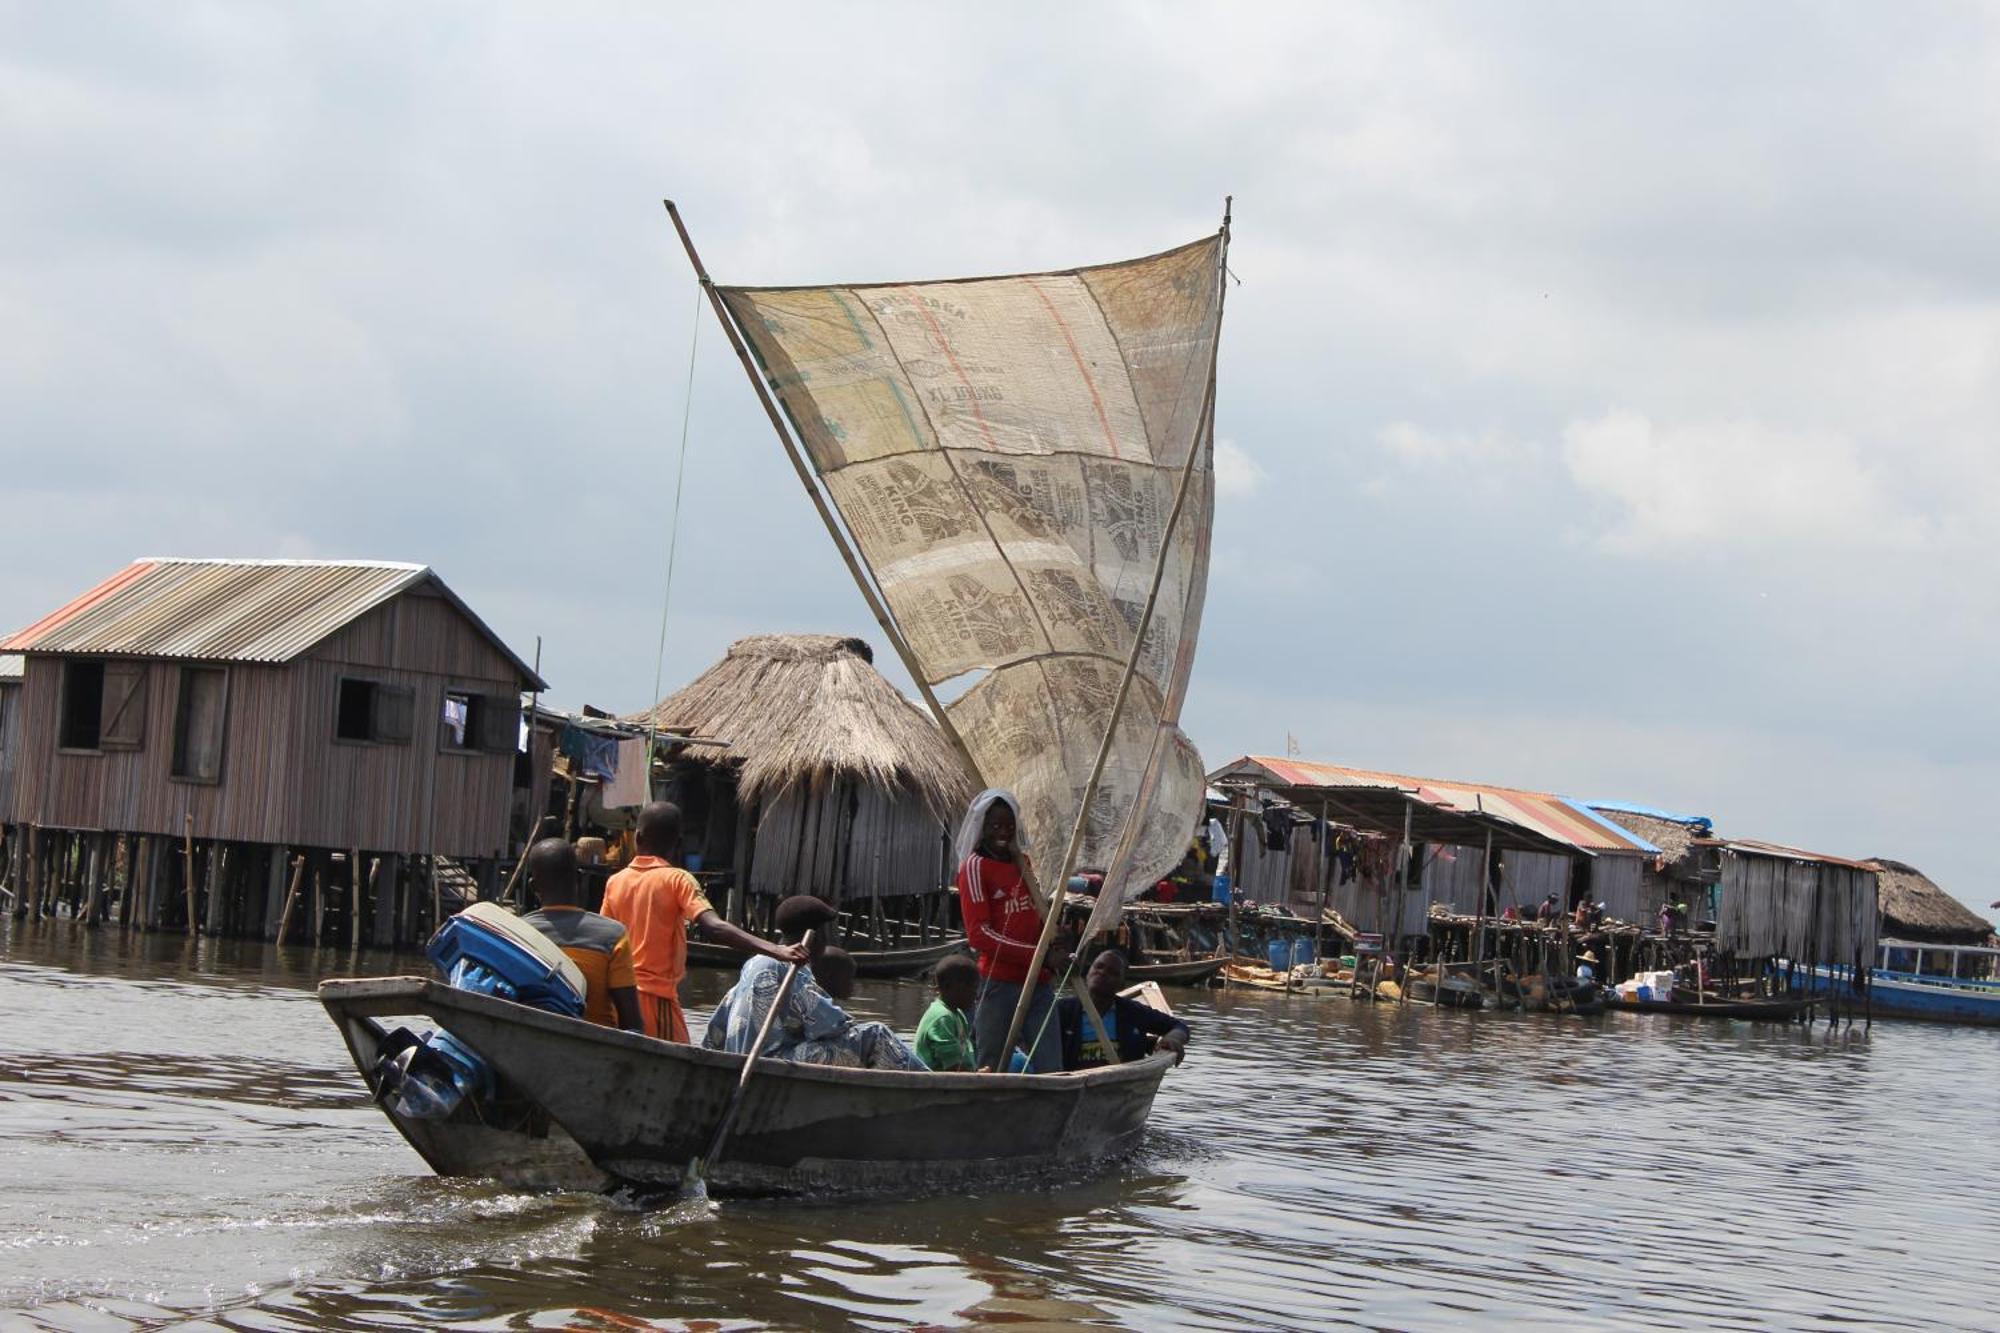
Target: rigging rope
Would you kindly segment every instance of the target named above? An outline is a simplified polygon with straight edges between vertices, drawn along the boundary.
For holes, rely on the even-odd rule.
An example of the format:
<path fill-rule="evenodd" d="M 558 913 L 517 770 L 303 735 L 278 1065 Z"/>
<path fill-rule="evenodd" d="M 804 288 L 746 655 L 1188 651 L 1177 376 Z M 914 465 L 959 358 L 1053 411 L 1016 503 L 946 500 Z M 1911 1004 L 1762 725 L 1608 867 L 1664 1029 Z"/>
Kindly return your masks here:
<path fill-rule="evenodd" d="M 651 698 L 653 711 L 649 712 L 646 763 L 647 801 L 651 800 L 651 774 L 658 728 L 657 712 L 663 680 L 664 655 L 667 637 L 689 431 L 701 316 L 701 306 L 707 295 L 697 283 L 688 367 L 684 393 L 683 418 L 675 477 L 672 513 L 659 639 L 657 648 L 655 681 Z"/>

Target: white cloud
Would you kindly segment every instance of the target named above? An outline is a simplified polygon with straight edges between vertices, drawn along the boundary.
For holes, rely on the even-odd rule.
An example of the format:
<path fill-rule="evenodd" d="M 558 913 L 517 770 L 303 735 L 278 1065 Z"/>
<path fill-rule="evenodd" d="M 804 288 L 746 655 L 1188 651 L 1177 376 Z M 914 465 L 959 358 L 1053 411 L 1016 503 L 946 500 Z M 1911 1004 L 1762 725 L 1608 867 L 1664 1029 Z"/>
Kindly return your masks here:
<path fill-rule="evenodd" d="M 1663 426 L 1636 412 L 1618 411 L 1568 424 L 1563 433 L 1563 456 L 1573 482 L 1602 505 L 1602 522 L 1594 537 L 1604 549 L 1623 553 L 1658 552 L 1718 545 L 1732 547 L 1824 546 L 1910 549 L 1933 538 L 1934 525 L 1909 510 L 1851 440 L 1828 433 L 1786 431 L 1743 420 Z"/>
<path fill-rule="evenodd" d="M 1249 453 L 1229 439 L 1217 439 L 1214 446 L 1213 469 L 1217 497 L 1223 499 L 1244 499 L 1253 496 L 1260 488 L 1266 477 L 1265 471 Z"/>
<path fill-rule="evenodd" d="M 1407 421 L 1397 421 L 1383 428 L 1376 437 L 1382 449 L 1398 462 L 1413 468 L 1501 466 L 1533 461 L 1540 451 L 1530 442 L 1510 440 L 1494 430 L 1475 432 L 1432 432 Z"/>

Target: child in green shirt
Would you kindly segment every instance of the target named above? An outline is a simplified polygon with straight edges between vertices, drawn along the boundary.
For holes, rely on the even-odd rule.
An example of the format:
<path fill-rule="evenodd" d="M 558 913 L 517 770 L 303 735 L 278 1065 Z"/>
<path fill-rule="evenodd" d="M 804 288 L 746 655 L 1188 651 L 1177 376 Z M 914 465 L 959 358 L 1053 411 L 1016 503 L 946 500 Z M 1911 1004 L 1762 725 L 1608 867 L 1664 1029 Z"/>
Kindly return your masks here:
<path fill-rule="evenodd" d="M 969 1014 L 977 1000 L 980 978 L 974 958 L 959 953 L 942 960 L 935 968 L 934 977 L 938 995 L 920 1020 L 914 1045 L 915 1054 L 934 1072 L 973 1072 L 977 1069 L 973 1033 Z"/>

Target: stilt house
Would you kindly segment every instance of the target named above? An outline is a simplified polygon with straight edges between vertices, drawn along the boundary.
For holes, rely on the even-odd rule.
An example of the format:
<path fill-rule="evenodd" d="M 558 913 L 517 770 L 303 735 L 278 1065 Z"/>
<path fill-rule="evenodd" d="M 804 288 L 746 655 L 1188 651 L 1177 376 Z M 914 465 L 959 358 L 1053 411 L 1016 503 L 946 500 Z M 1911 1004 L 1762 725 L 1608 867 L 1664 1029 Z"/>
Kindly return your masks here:
<path fill-rule="evenodd" d="M 332 920 L 344 940 L 420 939 L 439 907 L 434 866 L 441 857 L 466 862 L 483 885 L 506 854 L 523 694 L 540 680 L 431 570 L 420 565 L 338 561 L 142 559 L 0 644 L 25 660 L 20 696 L 5 726 L 14 787 L 6 807 L 9 880 L 41 898 L 88 878 L 93 912 L 111 866 L 123 866 L 121 914 L 151 924 L 271 936 L 290 888 L 313 888 L 299 922 L 314 940 Z M 421 857 L 428 890 L 401 877 Z"/>
<path fill-rule="evenodd" d="M 972 793 L 962 767 L 933 721 L 880 675 L 864 640 L 824 635 L 787 634 L 746 637 L 692 683 L 631 720 L 720 741 L 720 747 L 691 747 L 674 760 L 668 794 L 686 814 L 687 850 L 701 857 L 704 872 L 727 871 L 727 912 L 733 920 L 760 926 L 774 902 L 792 894 L 813 893 L 848 910 L 849 923 L 887 944 L 897 925 L 942 925 L 951 875 L 949 838 Z"/>

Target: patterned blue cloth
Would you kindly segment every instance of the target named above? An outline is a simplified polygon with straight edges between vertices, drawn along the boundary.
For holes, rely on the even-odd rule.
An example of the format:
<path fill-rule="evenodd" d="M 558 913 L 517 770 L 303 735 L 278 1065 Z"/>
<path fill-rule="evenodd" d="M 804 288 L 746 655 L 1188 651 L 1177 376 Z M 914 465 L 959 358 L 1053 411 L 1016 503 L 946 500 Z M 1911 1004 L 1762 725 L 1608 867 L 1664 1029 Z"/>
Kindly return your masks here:
<path fill-rule="evenodd" d="M 765 1057 L 806 1063 L 857 1068 L 882 1068 L 924 1071 L 926 1067 L 892 1030 L 878 1022 L 856 1022 L 817 983 L 807 969 L 799 971 L 761 1053 Z M 748 1054 L 783 981 L 787 965 L 761 955 L 745 962 L 738 981 L 712 1013 L 702 1042 L 706 1048 Z"/>

